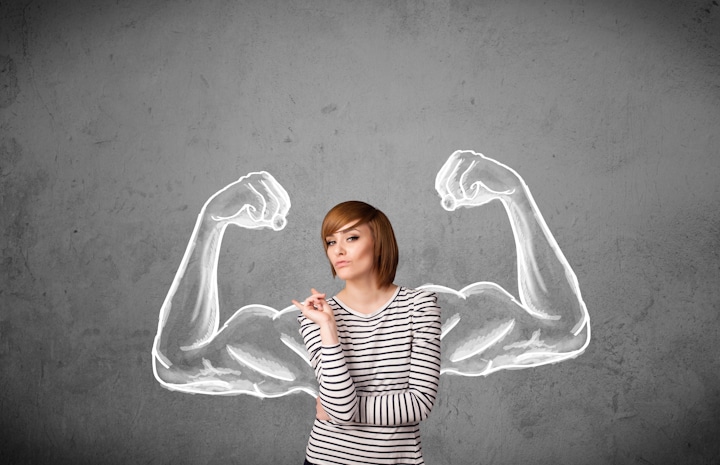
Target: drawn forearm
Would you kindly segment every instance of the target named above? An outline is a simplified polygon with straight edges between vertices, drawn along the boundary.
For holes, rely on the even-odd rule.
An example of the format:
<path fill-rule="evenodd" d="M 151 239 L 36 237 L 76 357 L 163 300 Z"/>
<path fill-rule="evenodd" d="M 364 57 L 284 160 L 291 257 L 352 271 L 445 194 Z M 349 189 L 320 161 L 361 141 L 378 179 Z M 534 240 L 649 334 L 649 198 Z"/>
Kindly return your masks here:
<path fill-rule="evenodd" d="M 556 320 L 559 326 L 567 326 L 574 334 L 578 333 L 587 322 L 587 313 L 575 275 L 544 220 L 528 188 L 523 184 L 512 194 L 502 199 L 512 226 L 517 252 L 517 271 L 519 299 L 525 308 L 535 317 L 550 322 Z"/>
<path fill-rule="evenodd" d="M 160 319 L 153 352 L 167 368 L 185 358 L 185 354 L 200 348 L 209 342 L 218 329 L 219 319 L 217 280 L 217 268 L 219 251 L 225 227 L 215 225 L 206 219 L 204 209 L 199 216 L 184 256 L 161 310 Z"/>

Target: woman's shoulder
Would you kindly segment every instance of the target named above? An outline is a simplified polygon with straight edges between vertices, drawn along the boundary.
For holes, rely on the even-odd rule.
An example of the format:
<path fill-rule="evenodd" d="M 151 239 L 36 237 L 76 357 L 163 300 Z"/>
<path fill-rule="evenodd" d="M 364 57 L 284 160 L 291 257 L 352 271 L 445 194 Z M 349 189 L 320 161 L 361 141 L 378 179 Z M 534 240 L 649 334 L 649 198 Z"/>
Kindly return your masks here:
<path fill-rule="evenodd" d="M 397 295 L 397 300 L 408 304 L 415 308 L 422 308 L 428 306 L 435 306 L 437 303 L 437 295 L 435 292 L 420 288 L 414 288 L 403 286 L 401 286 Z"/>
<path fill-rule="evenodd" d="M 441 316 L 441 310 L 437 302 L 437 294 L 432 291 L 420 288 L 401 287 L 398 296 L 398 300 L 404 301 L 404 305 L 400 305 L 408 312 L 414 322 L 429 322 L 433 324 L 439 323 Z"/>
<path fill-rule="evenodd" d="M 421 288 L 423 287 L 418 288 L 414 288 L 400 285 L 399 295 L 401 294 L 410 298 L 427 298 L 432 297 L 436 298 L 437 294 L 433 291 L 428 290 Z"/>

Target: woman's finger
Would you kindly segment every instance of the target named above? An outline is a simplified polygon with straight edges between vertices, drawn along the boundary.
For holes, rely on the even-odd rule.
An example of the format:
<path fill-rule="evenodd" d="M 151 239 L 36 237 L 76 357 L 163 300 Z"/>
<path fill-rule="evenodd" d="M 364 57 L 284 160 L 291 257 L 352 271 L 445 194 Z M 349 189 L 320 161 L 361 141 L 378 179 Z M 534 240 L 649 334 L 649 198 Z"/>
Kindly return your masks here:
<path fill-rule="evenodd" d="M 313 288 L 311 288 L 311 294 L 315 297 L 319 297 L 324 299 L 326 296 L 326 294 L 325 293 L 321 293 L 315 289 Z"/>

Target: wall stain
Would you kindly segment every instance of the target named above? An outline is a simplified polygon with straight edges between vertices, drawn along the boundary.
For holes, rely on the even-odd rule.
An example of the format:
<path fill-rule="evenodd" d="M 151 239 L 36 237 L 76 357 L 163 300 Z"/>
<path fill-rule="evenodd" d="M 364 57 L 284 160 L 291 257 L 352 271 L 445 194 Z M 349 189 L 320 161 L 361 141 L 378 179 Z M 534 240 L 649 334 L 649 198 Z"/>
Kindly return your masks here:
<path fill-rule="evenodd" d="M 6 108 L 14 103 L 19 92 L 15 62 L 11 57 L 0 55 L 0 108 Z"/>
<path fill-rule="evenodd" d="M 49 176 L 45 170 L 36 170 L 26 173 L 18 168 L 23 153 L 22 146 L 13 138 L 8 139 L 0 139 L 0 208 L 3 212 L 3 227 L 1 231 L 4 241 L 1 253 L 3 267 L 0 275 L 9 280 L 17 280 L 27 276 L 32 281 L 36 280 L 28 263 L 28 252 L 32 247 L 36 239 L 30 212 L 30 206 L 38 194 L 46 188 Z"/>

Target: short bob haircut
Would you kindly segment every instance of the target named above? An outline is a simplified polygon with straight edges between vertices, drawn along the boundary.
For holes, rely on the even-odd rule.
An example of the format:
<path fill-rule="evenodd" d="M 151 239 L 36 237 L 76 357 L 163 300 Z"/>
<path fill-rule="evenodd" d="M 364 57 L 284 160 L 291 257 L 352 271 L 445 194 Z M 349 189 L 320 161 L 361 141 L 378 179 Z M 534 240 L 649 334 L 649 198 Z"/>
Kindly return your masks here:
<path fill-rule="evenodd" d="M 398 247 L 391 223 L 383 212 L 364 202 L 358 201 L 346 201 L 335 206 L 327 213 L 322 223 L 321 232 L 321 237 L 326 253 L 328 248 L 326 237 L 330 236 L 349 223 L 352 228 L 363 224 L 368 225 L 372 233 L 375 260 L 374 269 L 377 275 L 380 286 L 385 287 L 393 284 L 399 259 Z M 335 278 L 336 273 L 331 263 L 332 274 Z"/>

